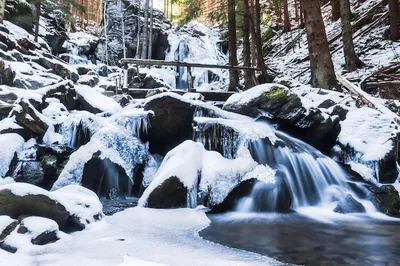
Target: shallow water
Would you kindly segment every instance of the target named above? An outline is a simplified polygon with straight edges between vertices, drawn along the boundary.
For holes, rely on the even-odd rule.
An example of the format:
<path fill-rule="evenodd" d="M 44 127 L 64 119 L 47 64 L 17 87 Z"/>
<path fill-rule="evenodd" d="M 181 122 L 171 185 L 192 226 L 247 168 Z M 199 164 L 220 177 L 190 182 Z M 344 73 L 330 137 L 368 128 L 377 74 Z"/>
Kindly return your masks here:
<path fill-rule="evenodd" d="M 208 215 L 212 222 L 209 227 L 200 232 L 200 236 L 211 241 L 232 247 L 254 252 L 271 257 L 283 262 L 304 265 L 355 265 L 365 266 L 369 265 L 382 266 L 400 265 L 400 221 L 390 220 L 379 220 L 363 216 L 359 217 L 351 216 L 325 221 L 318 220 L 296 213 L 287 214 L 243 215 L 233 213 L 221 215 Z"/>

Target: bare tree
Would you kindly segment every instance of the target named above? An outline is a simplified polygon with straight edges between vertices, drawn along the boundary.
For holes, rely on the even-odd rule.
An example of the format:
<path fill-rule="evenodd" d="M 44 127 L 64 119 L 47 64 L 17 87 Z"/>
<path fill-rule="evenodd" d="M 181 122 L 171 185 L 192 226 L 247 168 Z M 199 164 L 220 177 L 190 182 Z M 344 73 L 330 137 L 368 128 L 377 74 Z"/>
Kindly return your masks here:
<path fill-rule="evenodd" d="M 229 45 L 228 43 L 229 49 L 229 62 L 231 66 L 237 66 L 238 64 L 237 54 L 236 33 L 236 0 L 228 0 L 228 31 Z M 229 90 L 232 91 L 236 90 L 238 85 L 239 79 L 238 71 L 235 69 L 231 68 L 229 77 L 230 79 L 229 86 Z"/>
<path fill-rule="evenodd" d="M 250 67 L 251 65 L 251 58 L 250 37 L 250 19 L 249 0 L 243 0 L 243 29 L 242 27 L 243 33 L 243 62 L 244 66 Z M 247 88 L 251 87 L 255 85 L 255 78 L 253 74 L 254 72 L 250 70 L 245 70 L 244 73 L 245 87 Z"/>
<path fill-rule="evenodd" d="M 337 87 L 337 83 L 328 43 L 321 12 L 319 0 L 302 0 L 308 44 L 311 73 L 311 83 L 314 87 L 330 89 Z"/>
<path fill-rule="evenodd" d="M 399 1 L 397 0 L 390 0 L 388 1 L 389 5 L 389 12 L 390 32 L 390 36 L 392 40 L 396 40 L 400 39 L 399 22 L 399 14 L 400 16 L 399 9 Z"/>
<path fill-rule="evenodd" d="M 346 69 L 351 72 L 356 70 L 357 68 L 357 57 L 354 50 L 354 46 L 353 42 L 351 26 L 351 13 L 349 0 L 340 0 L 341 27 L 342 29 L 342 37 L 344 53 L 346 65 Z"/>
<path fill-rule="evenodd" d="M 147 0 L 145 1 L 144 12 L 144 17 L 143 34 L 144 36 L 142 46 L 142 52 L 141 57 L 142 59 L 146 59 L 147 58 L 148 50 L 148 44 L 149 26 L 149 1 L 151 0 Z"/>
<path fill-rule="evenodd" d="M 290 18 L 289 11 L 288 0 L 283 0 L 284 17 L 284 30 L 285 32 L 289 32 L 291 29 Z"/>
<path fill-rule="evenodd" d="M 37 42 L 38 42 L 39 30 L 39 26 L 41 11 L 41 0 L 36 0 L 35 5 L 36 10 L 35 21 L 35 26 L 34 41 Z"/>
<path fill-rule="evenodd" d="M 150 29 L 148 39 L 148 59 L 150 59 L 152 58 L 152 54 L 153 32 L 153 14 L 154 10 L 153 8 L 154 4 L 154 0 L 150 0 Z"/>
<path fill-rule="evenodd" d="M 341 16 L 340 11 L 341 7 L 340 6 L 340 1 L 342 0 L 331 0 L 331 9 L 332 7 L 331 14 L 331 18 L 334 22 L 335 21 L 339 20 Z"/>

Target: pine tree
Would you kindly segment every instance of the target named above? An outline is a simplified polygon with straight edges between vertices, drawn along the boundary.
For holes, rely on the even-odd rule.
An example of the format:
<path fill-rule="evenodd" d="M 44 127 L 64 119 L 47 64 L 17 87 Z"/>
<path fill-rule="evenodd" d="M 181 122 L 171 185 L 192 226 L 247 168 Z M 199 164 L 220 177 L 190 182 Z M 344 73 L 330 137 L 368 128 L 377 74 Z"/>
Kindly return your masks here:
<path fill-rule="evenodd" d="M 290 18 L 289 11 L 288 0 L 283 0 L 284 17 L 284 30 L 285 32 L 289 32 L 291 29 Z"/>
<path fill-rule="evenodd" d="M 250 18 L 249 4 L 249 0 L 243 0 L 243 33 L 243 65 L 247 67 L 251 67 L 251 58 L 250 37 L 250 22 L 251 16 Z M 255 85 L 255 76 L 253 79 L 253 71 L 249 70 L 245 70 L 244 73 L 245 87 L 247 88 L 251 87 Z"/>
<path fill-rule="evenodd" d="M 311 75 L 311 84 L 315 87 L 329 89 L 331 89 L 338 86 L 337 85 L 334 69 L 331 57 L 324 24 L 322 18 L 319 0 L 302 0 L 305 20 L 310 61 Z"/>
<path fill-rule="evenodd" d="M 399 9 L 399 1 L 397 0 L 390 0 L 388 1 L 389 5 L 389 12 L 390 32 L 390 36 L 393 41 L 400 39 L 399 22 L 399 14 L 400 16 Z"/>
<path fill-rule="evenodd" d="M 236 32 L 236 0 L 228 0 L 228 27 L 229 49 L 229 62 L 231 66 L 237 66 L 238 64 L 237 55 Z M 239 82 L 239 78 L 238 71 L 235 69 L 231 68 L 229 77 L 230 77 L 229 88 L 230 92 L 236 90 Z"/>
<path fill-rule="evenodd" d="M 331 0 L 331 7 L 332 9 L 331 14 L 331 18 L 334 22 L 335 21 L 339 20 L 341 16 L 340 11 L 340 0 Z"/>
<path fill-rule="evenodd" d="M 351 72 L 356 70 L 357 68 L 357 57 L 354 50 L 354 46 L 353 42 L 351 26 L 351 13 L 349 0 L 340 0 L 341 27 L 342 29 L 342 37 L 344 53 L 346 65 L 346 69 Z"/>

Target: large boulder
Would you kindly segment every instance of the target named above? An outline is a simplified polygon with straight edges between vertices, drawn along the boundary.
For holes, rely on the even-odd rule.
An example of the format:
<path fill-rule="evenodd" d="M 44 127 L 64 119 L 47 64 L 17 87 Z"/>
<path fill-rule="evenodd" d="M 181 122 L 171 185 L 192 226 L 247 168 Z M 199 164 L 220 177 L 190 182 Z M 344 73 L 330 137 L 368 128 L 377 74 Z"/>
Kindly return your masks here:
<path fill-rule="evenodd" d="M 164 93 L 147 98 L 144 108 L 146 110 L 152 110 L 155 115 L 150 117 L 150 122 L 151 126 L 148 130 L 147 134 L 143 137 L 145 141 L 149 141 L 149 148 L 151 153 L 165 154 L 172 149 L 184 141 L 184 140 L 191 139 L 193 133 L 192 122 L 195 106 L 177 94 L 171 93 Z"/>
<path fill-rule="evenodd" d="M 391 185 L 383 185 L 379 187 L 373 186 L 368 186 L 371 192 L 370 199 L 375 206 L 379 211 L 384 213 L 390 216 L 400 217 L 400 200 L 399 193 L 396 188 Z"/>
<path fill-rule="evenodd" d="M 32 7 L 27 1 L 19 0 L 7 0 L 6 3 L 6 8 L 5 17 L 6 19 L 29 32 L 31 32 L 33 27 L 34 19 L 34 11 Z"/>
<path fill-rule="evenodd" d="M 279 123 L 279 129 L 288 133 L 310 144 L 325 153 L 328 153 L 335 144 L 338 135 L 340 131 L 339 119 L 334 119 L 322 113 L 319 109 L 313 108 L 308 109 L 304 107 L 299 97 L 293 93 L 285 86 L 277 84 L 264 84 L 252 88 L 244 92 L 233 95 L 224 104 L 223 109 L 229 111 L 255 117 L 266 113 L 271 116 L 271 121 Z"/>
<path fill-rule="evenodd" d="M 130 26 L 125 26 L 126 57 L 131 58 L 135 57 L 136 53 L 136 49 L 138 42 L 138 37 L 140 40 L 142 44 L 145 37 L 143 33 L 143 23 L 138 26 L 138 14 L 143 22 L 144 18 L 144 6 L 138 2 L 133 0 L 122 0 L 122 10 L 124 10 L 124 24 Z M 168 46 L 168 31 L 171 27 L 171 23 L 167 20 L 161 11 L 154 9 L 153 12 L 154 26 L 152 35 L 150 39 L 150 44 L 152 47 L 152 53 L 151 58 L 161 60 L 165 59 L 165 52 Z M 121 15 L 121 7 L 118 5 L 111 5 L 106 10 L 108 19 L 109 18 L 106 31 L 111 32 L 116 36 L 122 36 Z M 113 65 L 118 65 L 119 60 L 123 58 L 122 38 L 114 38 L 113 53 L 109 53 L 108 62 Z M 103 29 L 96 50 L 96 55 L 101 61 L 105 62 L 105 32 Z"/>
<path fill-rule="evenodd" d="M 184 208 L 188 206 L 188 201 L 187 203 L 188 194 L 187 196 L 188 191 L 187 187 L 185 187 L 180 179 L 174 176 L 166 179 L 166 180 L 156 188 L 152 192 L 149 196 L 147 202 L 147 207 L 152 208 L 159 208 L 163 209 L 168 208 Z"/>
<path fill-rule="evenodd" d="M 98 220 L 103 217 L 101 204 L 97 196 L 92 192 L 80 186 L 68 186 L 53 192 L 49 192 L 33 185 L 22 183 L 12 183 L 0 187 L 0 215 L 7 215 L 15 219 L 26 216 L 37 216 L 47 218 L 56 222 L 61 230 L 68 231 L 83 230 L 88 224 Z"/>

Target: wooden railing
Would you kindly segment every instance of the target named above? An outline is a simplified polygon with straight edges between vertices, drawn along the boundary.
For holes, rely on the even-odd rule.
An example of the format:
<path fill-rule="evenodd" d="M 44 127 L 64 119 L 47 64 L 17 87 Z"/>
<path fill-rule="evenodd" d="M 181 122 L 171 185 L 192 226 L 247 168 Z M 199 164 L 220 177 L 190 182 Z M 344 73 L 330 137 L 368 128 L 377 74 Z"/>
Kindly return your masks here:
<path fill-rule="evenodd" d="M 187 67 L 187 82 L 189 91 L 194 91 L 193 88 L 192 68 L 205 68 L 228 69 L 247 70 L 256 71 L 260 71 L 261 69 L 253 67 L 240 66 L 222 65 L 205 64 L 197 63 L 184 62 L 170 61 L 159 60 L 143 59 L 139 59 L 128 58 L 122 59 L 120 61 L 124 68 L 124 76 L 123 89 L 128 89 L 128 69 L 129 65 L 144 66 L 166 66 L 183 67 Z"/>

